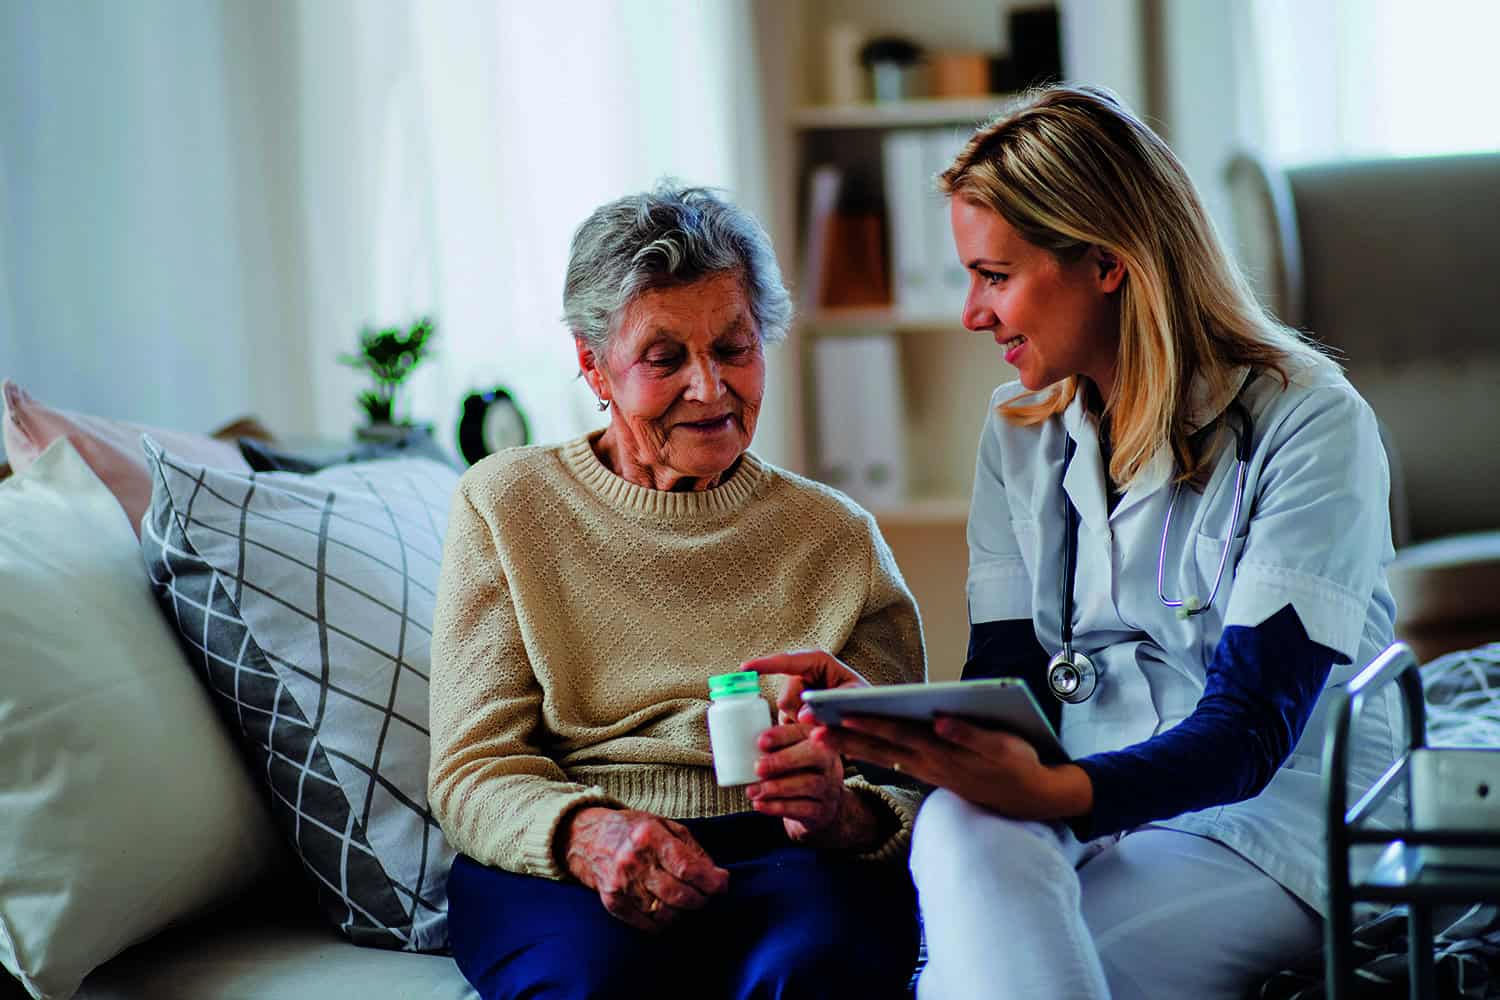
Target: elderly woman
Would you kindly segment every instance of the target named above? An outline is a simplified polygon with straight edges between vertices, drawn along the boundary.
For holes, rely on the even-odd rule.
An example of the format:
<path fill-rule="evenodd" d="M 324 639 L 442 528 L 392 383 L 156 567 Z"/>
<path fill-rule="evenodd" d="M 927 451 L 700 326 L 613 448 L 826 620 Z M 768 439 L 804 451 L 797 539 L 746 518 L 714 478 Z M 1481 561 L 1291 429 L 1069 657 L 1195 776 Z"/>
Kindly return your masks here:
<path fill-rule="evenodd" d="M 914 603 L 871 517 L 838 493 L 773 466 L 748 452 L 765 392 L 765 345 L 784 338 L 791 309 L 768 238 L 752 217 L 703 189 L 662 187 L 596 209 L 573 237 L 564 304 L 583 376 L 610 417 L 607 428 L 561 445 L 510 450 L 490 457 L 467 472 L 453 504 L 432 641 L 430 802 L 447 836 L 460 852 L 449 882 L 451 941 L 459 968 L 484 997 L 875 997 L 904 995 L 918 943 L 913 891 L 904 867 L 914 803 L 911 795 L 847 774 L 839 756 L 808 739 L 809 728 L 785 716 L 759 739 L 758 782 L 728 789 L 716 785 L 705 722 L 709 678 L 765 653 L 792 648 L 826 648 L 879 682 L 914 681 L 925 674 L 920 627 Z"/>

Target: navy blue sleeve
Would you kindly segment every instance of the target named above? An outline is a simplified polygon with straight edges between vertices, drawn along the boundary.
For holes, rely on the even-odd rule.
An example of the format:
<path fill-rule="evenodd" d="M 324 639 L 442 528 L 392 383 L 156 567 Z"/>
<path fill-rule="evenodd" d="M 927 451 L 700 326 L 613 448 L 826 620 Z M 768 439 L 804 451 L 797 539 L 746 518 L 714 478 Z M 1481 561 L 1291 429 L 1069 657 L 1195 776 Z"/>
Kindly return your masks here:
<path fill-rule="evenodd" d="M 967 656 L 961 675 L 963 680 L 1009 677 L 1023 680 L 1052 724 L 1054 731 L 1060 731 L 1061 704 L 1049 691 L 1046 681 L 1046 669 L 1050 657 L 1035 636 L 1033 624 L 1030 619 L 1011 619 L 971 624 Z"/>
<path fill-rule="evenodd" d="M 1074 761 L 1090 776 L 1095 807 L 1090 815 L 1069 821 L 1081 840 L 1112 833 L 1192 811 L 1251 798 L 1265 788 L 1298 741 L 1335 660 L 1335 651 L 1311 640 L 1290 603 L 1256 627 L 1231 626 L 1224 630 L 1207 670 L 1204 693 L 1192 713 L 1172 729 L 1127 748 Z"/>

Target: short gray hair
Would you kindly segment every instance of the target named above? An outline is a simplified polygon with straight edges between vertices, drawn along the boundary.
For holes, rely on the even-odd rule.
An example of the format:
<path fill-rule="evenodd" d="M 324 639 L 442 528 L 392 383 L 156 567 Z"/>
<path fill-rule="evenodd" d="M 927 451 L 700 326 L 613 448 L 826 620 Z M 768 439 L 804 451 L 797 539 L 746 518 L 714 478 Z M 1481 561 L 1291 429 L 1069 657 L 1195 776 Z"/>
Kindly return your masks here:
<path fill-rule="evenodd" d="M 616 319 L 635 297 L 654 289 L 684 285 L 719 274 L 736 273 L 740 277 L 763 344 L 784 340 L 792 318 L 792 304 L 767 233 L 753 216 L 704 187 L 684 187 L 664 179 L 651 191 L 627 196 L 597 208 L 580 226 L 572 238 L 564 292 L 564 320 L 574 336 L 585 340 L 596 353 L 605 353 Z"/>

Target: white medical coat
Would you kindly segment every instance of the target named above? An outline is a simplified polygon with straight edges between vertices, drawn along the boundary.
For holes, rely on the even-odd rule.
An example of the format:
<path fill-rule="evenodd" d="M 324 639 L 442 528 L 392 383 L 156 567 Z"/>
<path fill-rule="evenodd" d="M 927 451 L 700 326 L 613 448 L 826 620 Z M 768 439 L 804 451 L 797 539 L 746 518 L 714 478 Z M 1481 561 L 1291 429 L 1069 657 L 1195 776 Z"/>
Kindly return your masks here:
<path fill-rule="evenodd" d="M 993 409 L 1026 391 L 1017 381 L 997 388 L 981 437 L 968 530 L 970 560 L 967 588 L 970 622 L 1029 618 L 1048 653 L 1060 650 L 1066 491 L 1080 515 L 1072 642 L 1101 668 L 1100 686 L 1090 701 L 1063 707 L 1062 740 L 1074 758 L 1130 746 L 1169 729 L 1190 714 L 1204 691 L 1206 669 L 1225 626 L 1257 626 L 1290 602 L 1309 636 L 1349 662 L 1334 666 L 1302 737 L 1267 787 L 1253 799 L 1176 816 L 1155 825 L 1207 836 L 1237 851 L 1320 913 L 1326 912 L 1325 827 L 1320 771 L 1331 691 L 1345 684 L 1392 640 L 1394 608 L 1384 569 L 1393 556 L 1389 518 L 1389 472 L 1375 417 L 1370 408 L 1331 363 L 1302 368 L 1285 390 L 1276 372 L 1262 372 L 1246 386 L 1243 370 L 1223 398 L 1211 399 L 1198 382 L 1189 416 L 1192 427 L 1203 427 L 1221 415 L 1237 390 L 1252 417 L 1252 447 L 1241 510 L 1219 591 L 1208 611 L 1183 619 L 1158 600 L 1157 559 L 1172 486 L 1173 459 L 1165 447 L 1146 463 L 1111 513 L 1095 418 L 1084 409 L 1080 392 L 1062 414 L 1030 428 L 1010 424 Z M 1209 480 L 1201 494 L 1186 486 L 1179 492 L 1166 548 L 1164 590 L 1168 598 L 1208 597 L 1230 527 L 1236 466 L 1232 435 L 1227 428 Z M 1349 772 L 1356 790 L 1367 788 L 1392 761 L 1402 716 L 1395 686 L 1357 722 Z M 1065 436 L 1078 445 L 1064 474 Z"/>

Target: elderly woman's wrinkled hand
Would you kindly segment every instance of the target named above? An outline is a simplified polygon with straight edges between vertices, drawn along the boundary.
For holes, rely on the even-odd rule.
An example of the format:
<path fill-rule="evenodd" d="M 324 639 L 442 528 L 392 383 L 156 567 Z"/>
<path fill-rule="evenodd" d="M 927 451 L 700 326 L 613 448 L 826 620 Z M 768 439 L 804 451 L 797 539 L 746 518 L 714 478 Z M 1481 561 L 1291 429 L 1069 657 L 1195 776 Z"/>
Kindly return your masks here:
<path fill-rule="evenodd" d="M 883 835 L 880 818 L 867 800 L 846 786 L 842 755 L 809 737 L 817 726 L 809 720 L 776 726 L 762 734 L 759 745 L 763 752 L 756 769 L 762 780 L 747 787 L 747 793 L 756 812 L 781 817 L 789 839 L 812 846 L 854 849 L 873 849 Z"/>
<path fill-rule="evenodd" d="M 810 740 L 811 725 L 794 723 L 775 726 L 760 735 L 758 744 L 762 754 L 756 764 L 756 773 L 762 780 L 745 789 L 755 811 L 783 818 L 789 836 L 796 841 L 805 840 L 825 830 L 835 822 L 847 791 L 844 784 L 844 768 L 840 755 Z"/>
<path fill-rule="evenodd" d="M 572 814 L 563 833 L 565 866 L 576 879 L 597 892 L 607 911 L 629 925 L 651 933 L 662 930 L 687 912 L 700 908 L 728 886 L 729 872 L 717 866 L 682 824 L 640 811 L 588 806 Z"/>
<path fill-rule="evenodd" d="M 868 680 L 827 651 L 812 649 L 773 654 L 745 662 L 741 668 L 765 675 L 784 675 L 791 678 L 778 702 L 778 724 L 759 738 L 763 755 L 756 768 L 763 780 L 746 788 L 755 810 L 764 814 L 780 816 L 791 840 L 818 846 L 858 848 L 873 847 L 881 835 L 881 821 L 868 802 L 846 786 L 842 755 L 809 737 L 818 727 L 808 715 L 803 715 L 802 690 L 868 686 Z"/>

